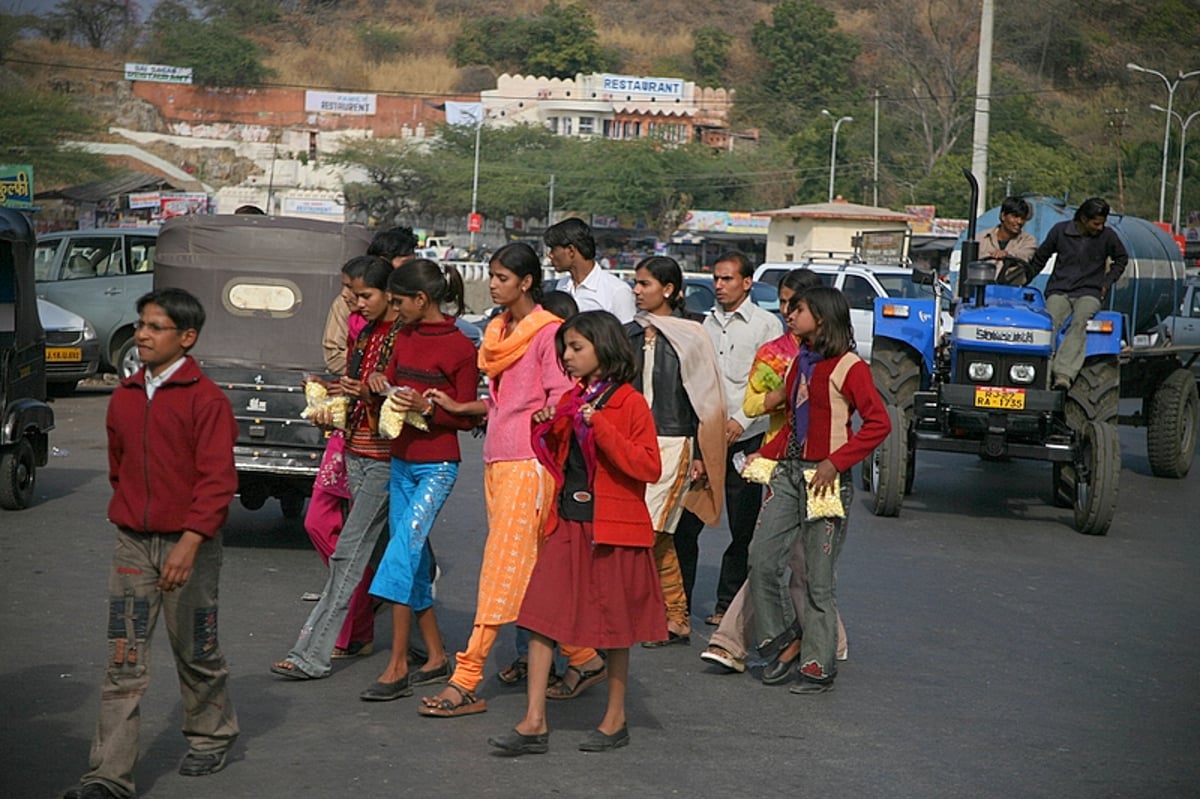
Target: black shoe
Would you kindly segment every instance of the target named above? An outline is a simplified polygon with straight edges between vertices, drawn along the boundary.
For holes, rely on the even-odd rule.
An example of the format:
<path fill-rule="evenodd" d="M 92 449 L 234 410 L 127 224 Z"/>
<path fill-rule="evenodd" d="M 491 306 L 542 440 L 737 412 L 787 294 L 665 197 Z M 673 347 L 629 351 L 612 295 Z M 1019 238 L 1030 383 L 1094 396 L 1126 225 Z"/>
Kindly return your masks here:
<path fill-rule="evenodd" d="M 414 693 L 409 674 L 399 680 L 385 683 L 377 681 L 360 693 L 360 699 L 366 701 L 390 701 L 410 696 Z"/>
<path fill-rule="evenodd" d="M 226 764 L 226 751 L 208 753 L 201 753 L 189 752 L 182 761 L 179 770 L 180 775 L 189 777 L 206 776 L 222 770 Z"/>
<path fill-rule="evenodd" d="M 775 685 L 785 682 L 789 677 L 798 659 L 797 657 L 787 661 L 780 661 L 777 656 L 765 666 L 762 675 L 762 683 L 768 685 Z"/>
<path fill-rule="evenodd" d="M 578 749 L 583 752 L 605 752 L 626 746 L 631 742 L 627 727 L 623 727 L 611 735 L 604 733 L 597 729 L 590 732 L 588 736 L 579 744 Z"/>
<path fill-rule="evenodd" d="M 789 689 L 790 693 L 798 695 L 813 695 L 828 692 L 834 690 L 834 682 L 831 680 L 820 682 L 802 678 L 799 683 Z"/>
<path fill-rule="evenodd" d="M 431 669 L 427 671 L 421 670 L 410 672 L 409 679 L 410 686 L 419 686 L 445 682 L 449 679 L 451 672 L 449 659 L 442 666 Z"/>
<path fill-rule="evenodd" d="M 63 799 L 118 799 L 118 795 L 108 789 L 103 783 L 94 782 L 84 785 L 79 785 L 67 790 L 63 795 Z"/>
<path fill-rule="evenodd" d="M 663 640 L 655 641 L 648 641 L 641 644 L 643 648 L 660 648 L 673 645 L 690 645 L 690 634 L 679 634 L 672 631 L 668 631 L 668 638 Z"/>
<path fill-rule="evenodd" d="M 508 733 L 487 739 L 490 745 L 511 755 L 542 754 L 548 752 L 548 743 L 549 733 L 530 735 L 521 734 L 514 729 Z"/>

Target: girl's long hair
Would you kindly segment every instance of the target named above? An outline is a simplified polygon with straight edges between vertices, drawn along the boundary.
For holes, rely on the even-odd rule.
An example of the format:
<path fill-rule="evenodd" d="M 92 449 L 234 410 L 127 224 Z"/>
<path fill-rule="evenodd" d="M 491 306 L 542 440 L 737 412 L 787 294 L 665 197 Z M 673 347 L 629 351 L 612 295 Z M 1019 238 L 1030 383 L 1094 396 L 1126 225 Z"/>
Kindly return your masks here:
<path fill-rule="evenodd" d="M 427 259 L 417 259 L 393 270 L 388 281 L 388 290 L 392 295 L 414 296 L 422 292 L 434 303 L 440 306 L 451 303 L 455 306 L 454 315 L 462 315 L 464 308 L 464 284 L 460 273 L 450 264 L 443 266 Z"/>
<path fill-rule="evenodd" d="M 565 333 L 573 329 L 581 336 L 591 342 L 595 350 L 599 364 L 600 378 L 613 380 L 617 383 L 631 382 L 636 375 L 634 355 L 628 336 L 619 320 L 608 311 L 593 310 L 579 313 L 564 321 L 556 333 L 556 350 L 561 365 L 565 348 Z"/>
<path fill-rule="evenodd" d="M 665 286 L 669 284 L 674 287 L 674 291 L 666 300 L 668 305 L 673 311 L 682 308 L 685 304 L 685 287 L 683 281 L 682 270 L 676 260 L 666 256 L 650 256 L 637 263 L 635 271 L 645 269 L 656 281 Z"/>
<path fill-rule="evenodd" d="M 824 286 L 819 286 L 804 291 L 799 300 L 805 303 L 819 327 L 812 343 L 812 350 L 818 353 L 825 359 L 839 357 L 848 351 L 856 349 L 849 305 L 843 293 L 835 288 Z"/>
<path fill-rule="evenodd" d="M 519 281 L 528 275 L 532 280 L 529 294 L 535 303 L 540 303 L 542 292 L 542 274 L 541 261 L 532 248 L 523 242 L 513 242 L 502 246 L 492 255 L 490 262 L 497 263 L 517 276 Z"/>

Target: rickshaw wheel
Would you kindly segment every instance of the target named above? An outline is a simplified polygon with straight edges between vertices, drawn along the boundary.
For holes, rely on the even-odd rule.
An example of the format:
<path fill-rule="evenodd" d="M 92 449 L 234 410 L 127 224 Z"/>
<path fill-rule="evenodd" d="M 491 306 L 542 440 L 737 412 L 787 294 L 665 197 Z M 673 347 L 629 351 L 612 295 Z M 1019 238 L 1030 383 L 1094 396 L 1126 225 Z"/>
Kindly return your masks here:
<path fill-rule="evenodd" d="M 23 439 L 0 454 L 0 507 L 10 510 L 20 510 L 28 507 L 32 503 L 36 479 L 34 453 L 32 446 L 28 440 Z"/>

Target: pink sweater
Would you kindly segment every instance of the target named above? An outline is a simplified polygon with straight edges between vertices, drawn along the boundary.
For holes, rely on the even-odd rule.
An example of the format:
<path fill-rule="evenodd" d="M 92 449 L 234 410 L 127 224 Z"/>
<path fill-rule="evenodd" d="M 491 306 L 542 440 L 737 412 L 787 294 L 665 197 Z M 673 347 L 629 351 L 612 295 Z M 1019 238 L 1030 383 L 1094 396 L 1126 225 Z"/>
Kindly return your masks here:
<path fill-rule="evenodd" d="M 546 406 L 555 406 L 562 395 L 575 384 L 565 373 L 558 363 L 555 347 L 555 336 L 559 324 L 549 324 L 535 335 L 526 353 L 496 379 L 489 380 L 489 396 L 485 401 L 487 408 L 487 432 L 483 448 L 484 463 L 525 460 L 535 458 L 531 443 L 532 413 Z"/>

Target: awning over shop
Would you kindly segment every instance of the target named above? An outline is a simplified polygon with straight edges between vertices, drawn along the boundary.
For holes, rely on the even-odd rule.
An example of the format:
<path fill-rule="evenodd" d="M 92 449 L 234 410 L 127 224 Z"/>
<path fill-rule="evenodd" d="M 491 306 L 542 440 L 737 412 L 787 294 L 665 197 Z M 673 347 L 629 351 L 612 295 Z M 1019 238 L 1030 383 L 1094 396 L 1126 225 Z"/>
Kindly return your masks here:
<path fill-rule="evenodd" d="M 163 176 L 131 171 L 125 171 L 107 180 L 39 192 L 34 195 L 36 200 L 58 199 L 81 203 L 97 203 L 103 200 L 133 193 L 160 190 L 178 190 L 182 188 Z"/>

